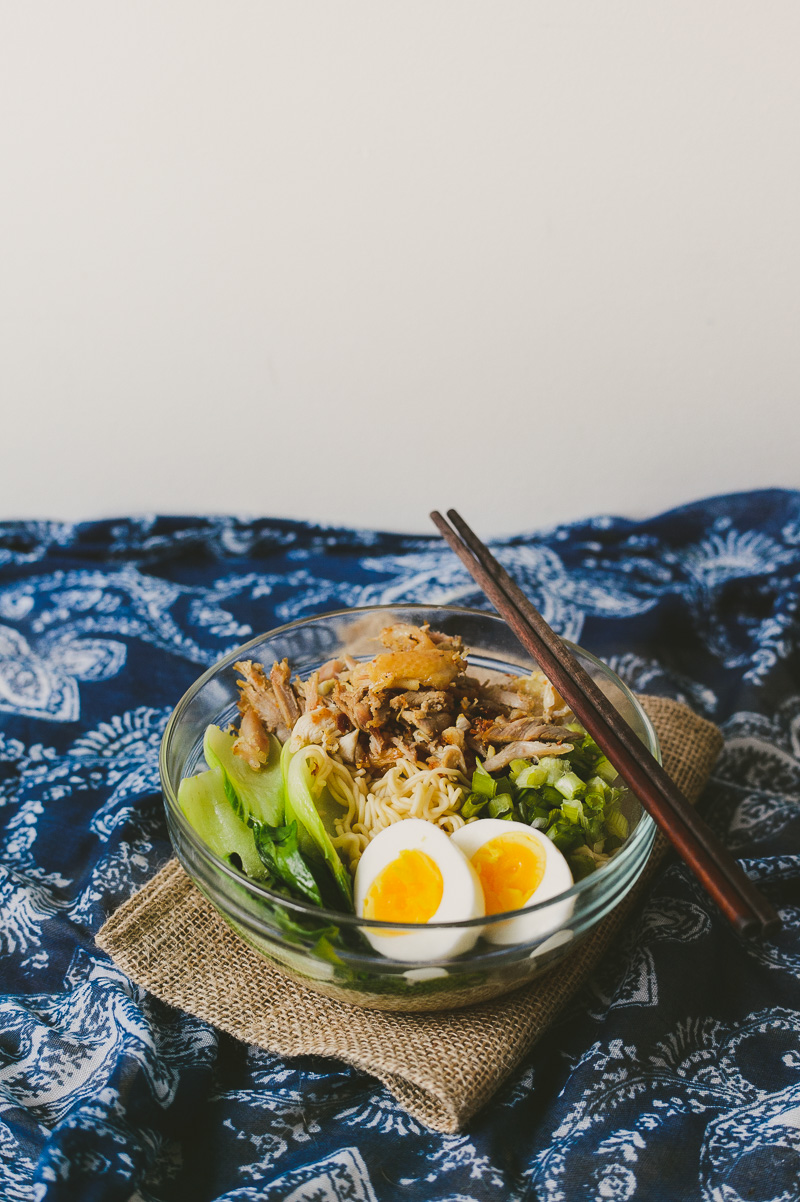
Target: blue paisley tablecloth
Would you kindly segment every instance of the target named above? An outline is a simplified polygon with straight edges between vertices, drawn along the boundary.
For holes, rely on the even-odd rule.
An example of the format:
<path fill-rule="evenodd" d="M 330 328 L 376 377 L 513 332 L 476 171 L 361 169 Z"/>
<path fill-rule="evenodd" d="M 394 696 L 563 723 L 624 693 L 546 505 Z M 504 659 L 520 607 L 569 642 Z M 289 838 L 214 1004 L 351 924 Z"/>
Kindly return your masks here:
<path fill-rule="evenodd" d="M 485 604 L 465 572 L 438 539 L 329 529 L 286 521 L 189 518 L 0 525 L 0 1194 L 5 1201 L 85 1199 L 386 1202 L 399 1196 L 423 1202 L 684 1200 L 770 1202 L 800 1198 L 800 704 L 799 657 L 800 493 L 771 491 L 711 499 L 644 522 L 602 518 L 497 542 L 498 555 L 558 630 L 603 656 L 636 689 L 678 697 L 721 725 L 727 742 L 702 808 L 782 911 L 785 927 L 774 943 L 746 945 L 731 932 L 679 863 L 667 862 L 640 914 L 604 965 L 518 1072 L 463 1135 L 441 1136 L 411 1120 L 376 1081 L 334 1062 L 305 1058 L 287 1062 L 239 1043 L 135 989 L 94 945 L 92 937 L 109 914 L 170 856 L 156 771 L 159 739 L 171 707 L 200 671 L 253 634 L 301 615 L 348 606 L 403 601 Z"/>

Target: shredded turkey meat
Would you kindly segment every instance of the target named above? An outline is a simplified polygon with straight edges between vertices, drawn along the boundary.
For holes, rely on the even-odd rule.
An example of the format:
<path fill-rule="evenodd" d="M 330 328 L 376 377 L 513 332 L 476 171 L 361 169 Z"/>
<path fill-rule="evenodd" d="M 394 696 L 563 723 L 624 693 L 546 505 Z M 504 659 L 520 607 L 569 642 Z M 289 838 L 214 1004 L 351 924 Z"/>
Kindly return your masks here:
<path fill-rule="evenodd" d="M 241 677 L 238 686 L 240 693 L 238 705 L 243 718 L 248 710 L 252 710 L 267 732 L 274 732 L 282 744 L 289 737 L 291 726 L 285 720 L 271 684 L 267 679 L 262 665 L 249 661 L 240 661 L 233 666 Z M 248 719 L 249 726 L 252 732 L 252 720 Z"/>
<path fill-rule="evenodd" d="M 568 741 L 573 738 L 575 732 L 566 727 L 544 724 L 526 717 L 508 722 L 496 719 L 494 723 L 475 737 L 486 746 L 519 742 L 528 742 L 540 740 L 558 743 Z"/>
<path fill-rule="evenodd" d="M 500 771 L 516 759 L 530 760 L 534 758 L 538 759 L 544 756 L 557 756 L 569 754 L 573 749 L 573 745 L 569 743 L 549 743 L 537 741 L 511 743 L 498 753 L 487 758 L 484 762 L 484 769 L 490 773 Z"/>
<path fill-rule="evenodd" d="M 270 673 L 270 681 L 276 698 L 286 725 L 291 729 L 300 717 L 301 711 L 291 685 L 291 674 L 287 660 L 285 659 L 279 663 L 274 663 Z"/>
<path fill-rule="evenodd" d="M 269 757 L 269 736 L 261 720 L 254 709 L 248 706 L 242 713 L 238 736 L 233 745 L 233 754 L 243 758 L 251 769 L 258 771 L 267 761 Z"/>
<path fill-rule="evenodd" d="M 285 742 L 291 735 L 293 748 L 314 742 L 359 768 L 384 770 L 403 758 L 425 765 L 441 765 L 471 772 L 479 755 L 488 771 L 498 771 L 514 759 L 568 754 L 575 733 L 561 723 L 570 716 L 567 706 L 540 672 L 498 683 L 482 681 L 468 674 L 467 658 L 461 638 L 400 622 L 382 630 L 379 637 L 384 649 L 364 663 L 346 655 L 325 664 L 304 682 L 293 680 L 287 660 L 272 665 L 268 678 L 262 665 L 245 660 L 235 665 L 241 677 L 239 707 L 242 717 L 235 751 L 253 767 L 265 762 L 269 731 Z"/>

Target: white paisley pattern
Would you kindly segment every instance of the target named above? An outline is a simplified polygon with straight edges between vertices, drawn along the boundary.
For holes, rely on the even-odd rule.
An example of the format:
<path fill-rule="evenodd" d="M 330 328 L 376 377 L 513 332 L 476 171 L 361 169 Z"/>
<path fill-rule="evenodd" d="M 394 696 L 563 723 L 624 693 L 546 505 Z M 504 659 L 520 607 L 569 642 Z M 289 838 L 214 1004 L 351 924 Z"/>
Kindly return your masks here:
<path fill-rule="evenodd" d="M 707 817 L 773 899 L 785 923 L 775 940 L 751 945 L 735 937 L 681 864 L 667 863 L 645 903 L 592 980 L 482 1113 L 460 1135 L 440 1136 L 409 1116 L 379 1083 L 331 1060 L 288 1060 L 239 1044 L 195 1018 L 175 1012 L 132 985 L 94 946 L 93 936 L 108 914 L 155 873 L 170 853 L 158 780 L 158 747 L 168 715 L 179 696 L 204 667 L 264 628 L 311 613 L 374 603 L 431 602 L 486 605 L 462 567 L 437 539 L 328 529 L 286 521 L 156 518 L 81 525 L 36 522 L 0 524 L 0 1198 L 15 1202 L 92 1198 L 155 1202 L 390 1202 L 400 1196 L 416 1202 L 623 1202 L 791 1202 L 800 1197 L 800 534 L 800 493 L 764 492 L 709 500 L 643 523 L 604 518 L 496 543 L 497 555 L 559 632 L 605 657 L 632 687 L 676 697 L 720 723 L 727 742 L 702 805 Z"/>

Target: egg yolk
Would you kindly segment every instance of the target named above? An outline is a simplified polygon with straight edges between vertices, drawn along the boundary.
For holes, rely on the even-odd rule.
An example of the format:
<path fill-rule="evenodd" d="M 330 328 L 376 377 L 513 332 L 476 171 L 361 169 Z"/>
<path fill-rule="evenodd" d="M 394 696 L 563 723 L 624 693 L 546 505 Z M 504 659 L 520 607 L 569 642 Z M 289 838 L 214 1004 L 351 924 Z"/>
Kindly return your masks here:
<path fill-rule="evenodd" d="M 396 859 L 387 864 L 376 877 L 369 889 L 364 900 L 364 917 L 379 921 L 401 922 L 411 924 L 429 922 L 441 904 L 444 885 L 441 871 L 431 857 L 418 849 L 408 849 L 400 852 Z"/>
<path fill-rule="evenodd" d="M 523 907 L 539 886 L 544 876 L 546 864 L 546 850 L 536 841 L 514 831 L 486 841 L 472 857 L 471 862 L 477 873 L 484 892 L 487 915 L 502 913 Z"/>

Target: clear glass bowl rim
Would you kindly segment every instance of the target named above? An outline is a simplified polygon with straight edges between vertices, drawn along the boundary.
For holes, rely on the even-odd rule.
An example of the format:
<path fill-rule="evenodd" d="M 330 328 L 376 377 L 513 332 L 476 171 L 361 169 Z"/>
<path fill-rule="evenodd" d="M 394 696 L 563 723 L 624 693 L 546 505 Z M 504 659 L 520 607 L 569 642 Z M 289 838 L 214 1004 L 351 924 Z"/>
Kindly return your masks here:
<path fill-rule="evenodd" d="M 409 931 L 409 924 L 366 919 L 353 914 L 313 906 L 272 891 L 265 886 L 239 872 L 211 851 L 184 816 L 167 770 L 167 755 L 172 737 L 186 708 L 205 684 L 248 652 L 275 637 L 318 620 L 385 611 L 389 613 L 399 610 L 426 612 L 433 610 L 487 620 L 505 626 L 504 619 L 490 611 L 447 605 L 408 603 L 399 601 L 392 604 L 353 607 L 309 615 L 264 632 L 233 650 L 209 667 L 186 691 L 176 705 L 166 725 L 160 746 L 159 767 L 163 793 L 172 818 L 199 855 L 208 865 L 221 872 L 235 885 L 273 905 L 277 904 L 297 914 L 319 920 L 329 920 L 332 924 L 379 931 Z M 622 876 L 628 863 L 655 834 L 655 822 L 643 808 L 641 817 L 632 836 L 607 865 L 576 883 L 569 889 L 539 903 L 516 910 L 479 918 L 424 924 L 427 929 L 456 930 L 493 925 L 523 914 L 532 914 L 580 897 L 605 882 L 610 886 L 609 876 Z M 650 719 L 632 692 L 606 664 L 584 648 L 564 639 L 567 646 L 611 677 L 638 714 L 646 731 L 651 752 L 660 761 L 660 749 L 657 735 Z"/>

